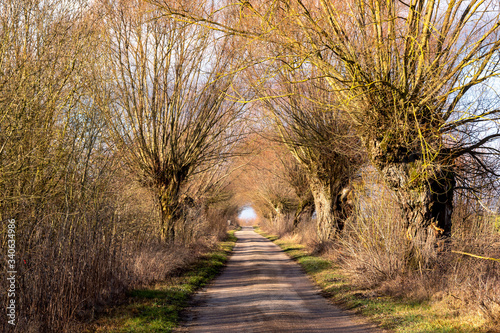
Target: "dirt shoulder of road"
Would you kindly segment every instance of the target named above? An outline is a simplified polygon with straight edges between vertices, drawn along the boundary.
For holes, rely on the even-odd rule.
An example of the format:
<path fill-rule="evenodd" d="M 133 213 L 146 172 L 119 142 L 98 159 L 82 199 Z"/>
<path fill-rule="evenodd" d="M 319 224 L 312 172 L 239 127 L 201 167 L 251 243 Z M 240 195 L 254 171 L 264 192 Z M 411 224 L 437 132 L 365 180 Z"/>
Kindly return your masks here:
<path fill-rule="evenodd" d="M 150 286 L 146 286 L 129 291 L 121 303 L 113 307 L 107 308 L 98 314 L 96 320 L 83 327 L 81 331 L 85 333 L 102 332 L 110 333 L 127 332 L 173 332 L 183 320 L 182 314 L 190 304 L 192 297 L 197 291 L 204 287 L 220 274 L 231 254 L 236 241 L 234 230 L 229 232 L 227 239 L 219 243 L 217 248 L 203 255 L 178 275 L 169 277 Z"/>
<path fill-rule="evenodd" d="M 299 244 L 288 238 L 280 239 L 274 235 L 267 234 L 256 227 L 256 232 L 269 239 L 279 246 L 287 255 L 300 264 L 302 268 L 316 286 L 321 289 L 321 294 L 332 303 L 349 312 L 359 315 L 376 324 L 386 332 L 403 332 L 407 333 L 428 332 L 469 332 L 486 333 L 499 332 L 487 327 L 477 316 L 472 315 L 469 317 L 459 316 L 451 309 L 437 305 L 425 300 L 421 301 L 402 299 L 379 294 L 375 291 L 356 287 L 350 280 L 348 276 L 339 266 L 319 255 L 312 255 L 303 244 Z"/>

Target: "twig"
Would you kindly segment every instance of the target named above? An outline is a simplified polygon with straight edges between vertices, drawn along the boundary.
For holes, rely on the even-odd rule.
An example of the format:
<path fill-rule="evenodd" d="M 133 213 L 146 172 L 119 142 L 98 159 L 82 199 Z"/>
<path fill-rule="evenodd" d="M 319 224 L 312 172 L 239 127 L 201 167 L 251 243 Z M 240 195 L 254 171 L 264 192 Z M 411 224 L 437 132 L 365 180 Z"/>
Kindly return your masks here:
<path fill-rule="evenodd" d="M 481 259 L 491 260 L 500 262 L 500 258 L 497 258 L 485 257 L 473 254 L 459 251 L 456 251 L 452 250 L 451 252 L 455 253 L 469 256 Z"/>

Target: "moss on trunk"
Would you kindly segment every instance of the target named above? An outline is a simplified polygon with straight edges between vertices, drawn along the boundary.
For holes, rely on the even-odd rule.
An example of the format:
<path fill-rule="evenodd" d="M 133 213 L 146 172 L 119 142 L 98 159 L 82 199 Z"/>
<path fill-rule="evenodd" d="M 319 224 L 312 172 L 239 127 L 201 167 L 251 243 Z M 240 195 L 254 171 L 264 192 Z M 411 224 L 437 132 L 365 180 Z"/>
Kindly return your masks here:
<path fill-rule="evenodd" d="M 402 213 L 402 219 L 407 230 L 407 234 L 413 254 L 431 241 L 436 245 L 446 243 L 451 235 L 452 226 L 453 198 L 456 183 L 453 169 L 445 159 L 440 161 L 437 154 L 434 160 L 426 160 L 426 155 L 415 148 L 413 154 L 399 143 L 383 144 L 374 140 L 367 147 L 373 164 L 381 173 L 385 182 L 396 194 L 397 201 Z"/>

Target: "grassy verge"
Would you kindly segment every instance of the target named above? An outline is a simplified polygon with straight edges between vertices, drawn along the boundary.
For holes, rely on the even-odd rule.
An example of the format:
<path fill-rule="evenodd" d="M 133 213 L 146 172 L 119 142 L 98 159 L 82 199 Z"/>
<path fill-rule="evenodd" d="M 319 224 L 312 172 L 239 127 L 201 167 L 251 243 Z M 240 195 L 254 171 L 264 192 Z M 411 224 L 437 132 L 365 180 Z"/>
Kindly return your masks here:
<path fill-rule="evenodd" d="M 431 332 L 493 332 L 484 326 L 484 321 L 474 314 L 469 317 L 458 315 L 458 311 L 451 306 L 441 302 L 417 301 L 385 296 L 380 296 L 369 290 L 359 289 L 351 283 L 348 277 L 338 265 L 321 257 L 310 255 L 304 245 L 298 244 L 286 239 L 280 239 L 276 236 L 267 234 L 256 228 L 257 232 L 279 245 L 292 259 L 296 260 L 322 290 L 324 295 L 342 308 L 352 310 L 365 316 L 377 323 L 383 328 L 396 332 L 412 333 Z"/>
<path fill-rule="evenodd" d="M 226 241 L 220 243 L 218 249 L 203 256 L 195 263 L 184 271 L 181 275 L 145 288 L 132 290 L 127 295 L 126 303 L 110 309 L 97 320 L 86 332 L 110 332 L 114 333 L 123 332 L 170 332 L 179 324 L 181 311 L 187 307 L 189 300 L 193 293 L 204 286 L 219 274 L 230 254 L 236 242 L 234 231 L 230 231 Z"/>

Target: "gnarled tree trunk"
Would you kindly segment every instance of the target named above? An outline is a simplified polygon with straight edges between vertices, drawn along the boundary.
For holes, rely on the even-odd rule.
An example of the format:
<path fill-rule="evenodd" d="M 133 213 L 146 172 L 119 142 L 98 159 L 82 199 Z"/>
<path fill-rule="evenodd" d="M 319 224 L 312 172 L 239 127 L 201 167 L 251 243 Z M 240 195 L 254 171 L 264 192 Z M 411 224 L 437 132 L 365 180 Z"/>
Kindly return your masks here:
<path fill-rule="evenodd" d="M 328 177 L 322 177 L 317 174 L 308 176 L 311 190 L 313 196 L 317 222 L 316 221 L 318 238 L 321 242 L 332 238 L 343 230 L 345 221 L 351 214 L 350 204 L 343 196 L 345 187 L 344 185 L 347 181 L 338 182 Z"/>
<path fill-rule="evenodd" d="M 442 246 L 444 242 L 448 241 L 451 235 L 453 206 L 453 197 L 455 185 L 455 177 L 453 172 L 443 172 L 438 177 L 421 181 L 420 186 L 395 189 L 399 205 L 403 213 L 403 220 L 407 229 L 407 237 L 411 241 L 413 247 L 420 247 L 428 241 L 435 240 L 436 244 Z"/>
<path fill-rule="evenodd" d="M 431 164 L 422 162 L 423 154 L 419 153 L 411 154 L 385 147 L 383 155 L 379 143 L 368 147 L 374 165 L 381 173 L 385 182 L 396 194 L 397 201 L 402 213 L 402 219 L 407 230 L 407 237 L 411 243 L 412 251 L 417 250 L 430 241 L 434 241 L 435 245 L 445 243 L 451 235 L 452 223 L 451 217 L 453 212 L 453 196 L 456 184 L 455 175 L 451 167 L 446 167 L 445 161 L 440 164 L 437 159 Z"/>
<path fill-rule="evenodd" d="M 310 177 L 310 183 L 311 191 L 313 195 L 316 215 L 316 222 L 317 234 L 320 241 L 324 241 L 330 239 L 337 230 L 339 229 L 335 222 L 333 211 L 333 201 L 330 182 L 327 180 L 322 180 L 316 177 Z"/>
<path fill-rule="evenodd" d="M 176 238 L 175 231 L 176 223 L 179 217 L 179 193 L 180 189 L 178 185 L 172 183 L 167 185 L 166 184 L 159 186 L 158 193 L 160 212 L 159 231 L 160 241 L 166 243 L 174 243 Z"/>
<path fill-rule="evenodd" d="M 176 207 L 173 205 L 168 205 L 162 204 L 161 207 L 160 224 L 159 229 L 160 241 L 164 243 L 171 243 L 175 242 L 175 228 L 176 220 L 174 216 L 176 212 Z M 162 200 L 160 197 L 160 201 Z"/>
<path fill-rule="evenodd" d="M 304 214 L 309 214 L 309 217 L 312 212 L 312 208 L 314 203 L 314 198 L 310 197 L 300 201 L 299 205 L 298 205 L 294 215 L 293 225 L 293 229 L 296 230 L 300 222 L 301 218 Z"/>

